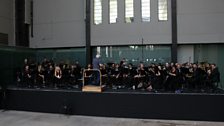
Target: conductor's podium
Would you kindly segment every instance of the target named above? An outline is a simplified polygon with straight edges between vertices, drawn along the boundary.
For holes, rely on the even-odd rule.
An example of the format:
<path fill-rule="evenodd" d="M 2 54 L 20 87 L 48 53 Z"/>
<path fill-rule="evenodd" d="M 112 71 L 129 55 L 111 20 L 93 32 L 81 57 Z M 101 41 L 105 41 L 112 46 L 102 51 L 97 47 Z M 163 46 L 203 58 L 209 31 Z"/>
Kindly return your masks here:
<path fill-rule="evenodd" d="M 102 85 L 102 76 L 100 70 L 96 69 L 85 69 L 83 73 L 83 84 L 82 91 L 85 92 L 102 92 L 105 86 Z"/>

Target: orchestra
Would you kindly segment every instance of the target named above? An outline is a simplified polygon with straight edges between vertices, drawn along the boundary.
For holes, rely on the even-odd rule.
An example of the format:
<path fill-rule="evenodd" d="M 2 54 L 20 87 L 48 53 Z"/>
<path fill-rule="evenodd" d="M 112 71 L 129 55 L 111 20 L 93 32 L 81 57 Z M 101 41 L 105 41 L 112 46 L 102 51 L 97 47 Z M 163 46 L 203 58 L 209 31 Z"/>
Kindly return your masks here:
<path fill-rule="evenodd" d="M 170 63 L 160 64 L 162 63 L 154 64 L 156 63 L 146 64 L 140 61 L 139 65 L 135 66 L 132 64 L 125 61 L 123 58 L 120 63 L 114 63 L 100 64 L 99 69 L 102 79 L 102 84 L 108 88 L 115 89 L 123 88 L 122 89 L 134 90 L 159 91 L 177 92 L 175 93 L 181 92 L 184 90 L 195 90 L 199 91 L 208 90 L 215 90 L 218 88 L 220 80 L 220 73 L 216 64 L 210 64 L 206 62 L 198 63 L 186 63 L 182 64 L 178 63 Z M 79 87 L 82 86 L 81 81 L 84 78 L 90 77 L 92 75 L 88 71 L 88 69 L 93 69 L 92 64 L 88 64 L 86 68 L 87 72 L 83 75 L 84 68 L 81 67 L 78 62 L 71 64 L 56 64 L 51 60 L 45 58 L 42 62 L 37 65 L 34 62 L 27 59 L 24 60 L 22 75 L 17 74 L 16 79 L 20 86 L 27 87 L 37 87 L 41 88 L 48 87 L 53 87 L 55 88 L 77 86 Z"/>

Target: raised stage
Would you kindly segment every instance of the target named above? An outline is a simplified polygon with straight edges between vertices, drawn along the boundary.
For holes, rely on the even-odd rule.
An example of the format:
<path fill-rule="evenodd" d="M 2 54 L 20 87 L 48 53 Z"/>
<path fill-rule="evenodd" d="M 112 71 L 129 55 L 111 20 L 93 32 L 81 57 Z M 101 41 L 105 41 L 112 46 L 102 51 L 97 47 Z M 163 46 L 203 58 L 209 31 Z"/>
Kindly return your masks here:
<path fill-rule="evenodd" d="M 64 90 L 44 89 L 37 89 L 15 88 L 8 88 L 6 93 L 5 108 L 9 110 L 16 110 L 37 112 L 54 113 L 58 113 L 80 115 L 94 116 L 113 117 L 135 118 L 150 119 L 158 119 L 181 120 L 189 120 L 212 121 L 224 121 L 224 94 L 191 93 L 182 93 L 178 94 L 172 93 L 154 93 L 141 91 L 119 90 L 107 90 L 101 93 L 82 92 L 81 89 Z"/>

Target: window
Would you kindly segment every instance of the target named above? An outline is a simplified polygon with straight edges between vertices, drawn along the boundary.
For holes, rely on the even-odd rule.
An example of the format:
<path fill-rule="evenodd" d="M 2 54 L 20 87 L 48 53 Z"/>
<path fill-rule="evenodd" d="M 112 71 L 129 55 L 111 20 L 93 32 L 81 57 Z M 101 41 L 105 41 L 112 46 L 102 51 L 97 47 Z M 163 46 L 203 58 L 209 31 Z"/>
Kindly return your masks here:
<path fill-rule="evenodd" d="M 96 24 L 97 25 L 102 23 L 102 0 L 94 0 L 94 24 Z"/>
<path fill-rule="evenodd" d="M 125 21 L 126 23 L 130 23 L 134 21 L 134 4 L 133 0 L 125 0 Z"/>
<path fill-rule="evenodd" d="M 158 0 L 158 18 L 160 21 L 164 21 L 168 20 L 168 1 L 166 0 Z"/>
<path fill-rule="evenodd" d="M 118 11 L 117 0 L 110 0 L 109 3 L 109 14 L 110 18 L 109 16 L 109 22 L 112 23 L 116 23 L 117 21 L 118 13 L 117 9 Z"/>
<path fill-rule="evenodd" d="M 149 22 L 150 20 L 150 0 L 141 0 L 141 10 L 142 14 L 141 12 L 142 16 L 142 21 L 145 22 Z"/>

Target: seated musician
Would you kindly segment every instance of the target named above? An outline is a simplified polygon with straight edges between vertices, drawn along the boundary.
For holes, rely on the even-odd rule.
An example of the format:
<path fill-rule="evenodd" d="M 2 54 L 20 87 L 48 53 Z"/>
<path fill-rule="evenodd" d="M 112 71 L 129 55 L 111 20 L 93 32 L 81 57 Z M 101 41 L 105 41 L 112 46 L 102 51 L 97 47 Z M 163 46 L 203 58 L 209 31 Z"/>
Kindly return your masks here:
<path fill-rule="evenodd" d="M 45 57 L 42 62 L 41 64 L 44 69 L 47 69 L 48 68 L 48 64 L 49 62 L 46 57 Z"/>
<path fill-rule="evenodd" d="M 220 81 L 220 73 L 217 66 L 215 65 L 217 64 L 211 64 L 211 76 L 210 74 L 211 78 L 212 90 L 214 90 L 215 91 L 218 87 L 218 85 Z"/>
<path fill-rule="evenodd" d="M 36 82 L 37 80 L 38 87 L 42 87 L 41 86 L 45 87 L 45 82 L 44 69 L 40 63 L 38 66 L 37 75 Z"/>
<path fill-rule="evenodd" d="M 19 67 L 16 71 L 16 82 L 17 86 L 22 86 L 22 82 L 21 84 L 22 80 L 22 72 Z"/>
<path fill-rule="evenodd" d="M 169 72 L 168 70 L 167 72 L 165 86 L 165 90 L 168 91 L 175 91 L 177 84 L 177 71 L 175 66 L 172 66 Z"/>
<path fill-rule="evenodd" d="M 112 85 L 113 89 L 117 89 L 117 86 L 121 84 L 120 69 L 120 68 L 119 64 L 112 64 L 110 74 L 110 82 Z"/>
<path fill-rule="evenodd" d="M 84 78 L 86 83 L 84 84 L 87 85 L 94 85 L 95 81 L 94 83 L 94 78 L 92 69 L 93 69 L 91 64 L 89 64 L 88 63 L 87 68 L 84 73 Z"/>
<path fill-rule="evenodd" d="M 135 88 L 140 89 L 142 89 L 144 86 L 145 81 L 146 79 L 145 80 L 146 75 L 146 71 L 144 67 L 144 64 L 142 63 L 141 62 L 137 70 L 137 75 L 134 76 L 136 83 L 135 84 Z"/>
<path fill-rule="evenodd" d="M 127 67 L 128 71 L 128 75 L 126 81 L 127 81 L 126 84 L 127 82 L 127 87 L 130 88 L 134 89 L 133 88 L 134 84 L 134 77 L 137 73 L 136 69 L 132 67 L 134 66 L 130 63 L 128 65 L 128 69 Z M 124 81 L 125 81 L 125 80 L 124 79 Z M 134 86 L 134 88 L 135 88 L 135 87 Z"/>
<path fill-rule="evenodd" d="M 54 68 L 52 64 L 49 64 L 49 66 L 45 71 L 46 85 L 48 86 L 52 86 L 54 82 Z"/>
<path fill-rule="evenodd" d="M 162 76 L 162 71 L 161 73 L 162 69 L 161 66 L 151 65 L 153 66 L 149 67 L 148 72 L 148 79 L 149 77 L 147 88 L 148 91 L 152 91 L 152 88 L 155 92 L 156 91 L 162 88 L 162 81 L 163 83 Z"/>
<path fill-rule="evenodd" d="M 129 72 L 128 67 L 126 63 L 127 62 L 123 62 L 123 63 L 120 67 L 119 77 L 118 77 L 120 80 L 119 88 L 124 88 L 129 86 L 128 77 Z"/>
<path fill-rule="evenodd" d="M 108 83 L 109 87 L 112 87 L 115 81 L 115 63 L 111 63 L 111 64 L 108 70 L 108 75 L 109 79 Z"/>
<path fill-rule="evenodd" d="M 69 88 L 69 70 L 70 68 L 68 67 L 71 67 L 67 64 L 63 64 L 62 69 L 63 76 L 62 77 L 62 83 L 64 87 L 65 85 L 65 87 Z"/>
<path fill-rule="evenodd" d="M 107 84 L 108 77 L 107 72 L 106 65 L 104 64 L 100 64 L 100 70 L 102 78 L 102 84 L 105 85 Z"/>
<path fill-rule="evenodd" d="M 29 68 L 30 76 L 31 74 L 30 82 L 31 80 L 31 85 L 37 87 L 35 86 L 36 82 L 37 68 L 37 66 L 34 60 L 30 60 Z"/>
<path fill-rule="evenodd" d="M 60 86 L 62 82 L 62 72 L 61 68 L 57 65 L 56 67 L 55 65 L 54 78 L 54 82 L 55 86 L 53 87 L 58 88 L 58 86 Z"/>
<path fill-rule="evenodd" d="M 69 71 L 68 69 L 69 80 L 69 84 L 73 85 L 73 87 L 75 83 L 76 85 L 77 79 L 78 79 L 76 75 L 76 71 L 77 67 L 76 64 L 72 64 L 74 65 L 71 65 Z"/>
<path fill-rule="evenodd" d="M 176 63 L 177 77 L 177 83 L 178 81 L 177 88 L 179 89 L 176 89 L 180 91 L 184 88 L 186 81 L 185 83 L 184 69 L 182 65 L 183 64 Z"/>
<path fill-rule="evenodd" d="M 198 75 L 199 77 L 199 73 L 197 64 L 194 63 L 194 65 L 193 63 L 191 67 L 190 65 L 189 72 L 187 75 L 188 82 L 189 88 L 190 89 L 196 89 L 197 85 L 199 82 L 200 81 Z"/>
<path fill-rule="evenodd" d="M 205 83 L 205 81 L 207 74 L 205 70 L 202 65 L 203 64 L 193 64 L 193 74 L 191 80 L 191 84 L 194 90 L 195 89 L 198 91 L 202 90 L 202 88 Z"/>
<path fill-rule="evenodd" d="M 31 71 L 30 73 L 29 65 L 25 65 L 24 68 L 25 68 L 23 72 L 23 82 L 25 86 L 31 87 L 33 85 L 32 80 Z"/>
<path fill-rule="evenodd" d="M 25 68 L 28 64 L 29 67 L 29 62 L 27 58 L 24 59 L 23 70 L 25 70 Z"/>

